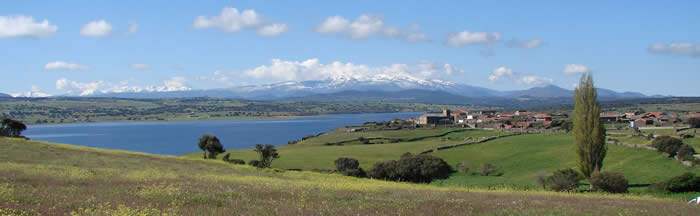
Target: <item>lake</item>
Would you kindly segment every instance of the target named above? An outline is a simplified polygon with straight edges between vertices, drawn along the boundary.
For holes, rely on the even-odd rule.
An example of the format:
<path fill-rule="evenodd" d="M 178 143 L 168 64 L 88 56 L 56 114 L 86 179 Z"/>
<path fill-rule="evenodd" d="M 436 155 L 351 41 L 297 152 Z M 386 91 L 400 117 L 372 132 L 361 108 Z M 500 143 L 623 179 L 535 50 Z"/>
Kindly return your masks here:
<path fill-rule="evenodd" d="M 343 114 L 314 117 L 278 120 L 239 120 L 217 121 L 169 122 L 108 122 L 29 126 L 23 134 L 31 139 L 45 141 L 101 148 L 143 152 L 155 154 L 178 155 L 198 151 L 197 142 L 200 136 L 205 133 L 217 135 L 226 149 L 252 148 L 256 144 L 272 144 L 276 146 L 286 145 L 288 141 L 301 139 L 305 134 L 316 134 L 329 131 L 339 127 L 357 125 L 370 121 L 387 121 L 396 117 L 400 118 L 417 117 L 422 113 L 374 113 L 372 114 Z"/>

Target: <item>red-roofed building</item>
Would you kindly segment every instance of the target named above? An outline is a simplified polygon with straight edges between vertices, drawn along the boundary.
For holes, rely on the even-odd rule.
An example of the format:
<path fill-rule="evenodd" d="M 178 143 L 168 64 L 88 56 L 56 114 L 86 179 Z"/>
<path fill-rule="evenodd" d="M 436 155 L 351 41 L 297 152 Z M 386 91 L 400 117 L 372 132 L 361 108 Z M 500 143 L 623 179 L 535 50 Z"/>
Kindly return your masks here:
<path fill-rule="evenodd" d="M 538 121 L 552 121 L 552 116 L 547 114 L 538 114 L 536 115 L 535 116 L 535 120 Z"/>
<path fill-rule="evenodd" d="M 621 115 L 613 113 L 601 113 L 600 116 L 600 121 L 604 123 L 620 122 L 625 116 L 626 115 Z"/>
<path fill-rule="evenodd" d="M 693 113 L 691 114 L 687 114 L 687 118 L 700 118 L 700 113 Z"/>

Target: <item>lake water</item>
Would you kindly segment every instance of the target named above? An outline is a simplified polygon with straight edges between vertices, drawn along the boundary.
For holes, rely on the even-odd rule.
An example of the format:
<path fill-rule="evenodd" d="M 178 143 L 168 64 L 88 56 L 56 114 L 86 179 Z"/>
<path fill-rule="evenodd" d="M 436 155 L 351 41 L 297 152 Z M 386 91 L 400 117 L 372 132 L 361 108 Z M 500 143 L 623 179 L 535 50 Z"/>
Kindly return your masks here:
<path fill-rule="evenodd" d="M 417 117 L 421 113 L 377 113 L 375 114 L 344 114 L 315 117 L 278 120 L 242 120 L 156 123 L 152 122 L 111 122 L 29 126 L 22 134 L 32 139 L 44 141 L 110 149 L 118 149 L 156 154 L 179 155 L 190 152 L 201 151 L 196 145 L 199 137 L 204 133 L 214 134 L 219 138 L 226 149 L 252 148 L 256 144 L 272 144 L 276 146 L 286 145 L 288 141 L 297 140 L 307 134 L 316 134 L 329 131 L 339 127 L 351 125 L 357 125 L 370 121 L 387 121 L 396 117 L 400 118 Z"/>

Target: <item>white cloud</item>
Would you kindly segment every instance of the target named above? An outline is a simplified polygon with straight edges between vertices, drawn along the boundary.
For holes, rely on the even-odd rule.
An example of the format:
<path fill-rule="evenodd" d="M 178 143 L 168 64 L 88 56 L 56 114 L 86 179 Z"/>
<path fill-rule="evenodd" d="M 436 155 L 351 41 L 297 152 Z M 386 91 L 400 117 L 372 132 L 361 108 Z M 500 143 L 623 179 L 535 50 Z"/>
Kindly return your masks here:
<path fill-rule="evenodd" d="M 471 45 L 486 45 L 490 46 L 492 44 L 501 40 L 501 32 L 475 32 L 463 31 L 461 32 L 456 32 L 449 34 L 447 41 L 447 45 L 454 47 L 461 47 Z"/>
<path fill-rule="evenodd" d="M 414 65 L 402 64 L 393 64 L 385 66 L 372 67 L 367 65 L 336 61 L 328 64 L 322 64 L 319 59 L 313 58 L 302 61 L 286 61 L 278 59 L 272 59 L 269 64 L 259 66 L 254 68 L 241 71 L 224 72 L 218 71 L 214 72 L 211 76 L 202 76 L 198 78 L 199 80 L 214 81 L 228 86 L 239 85 L 245 78 L 249 78 L 266 81 L 297 81 L 333 79 L 337 80 L 354 79 L 361 81 L 368 81 L 376 78 L 383 77 L 397 76 L 410 77 L 418 79 L 437 79 L 446 76 L 462 73 L 464 71 L 449 64 L 440 64 L 429 61 L 424 61 Z"/>
<path fill-rule="evenodd" d="M 92 69 L 92 68 L 88 66 L 65 62 L 63 61 L 53 61 L 55 62 L 50 62 L 44 65 L 44 69 L 49 70 L 88 70 Z"/>
<path fill-rule="evenodd" d="M 130 24 L 128 30 L 125 34 L 128 36 L 129 35 L 131 35 L 137 32 L 139 27 L 139 25 L 137 24 L 132 24 L 134 23 Z"/>
<path fill-rule="evenodd" d="M 587 66 L 579 64 L 568 64 L 565 66 L 564 73 L 567 74 L 580 74 L 588 72 L 590 72 L 590 70 Z"/>
<path fill-rule="evenodd" d="M 129 66 L 131 69 L 142 70 L 147 70 L 151 69 L 151 66 L 147 64 L 135 63 L 137 64 L 129 64 Z"/>
<path fill-rule="evenodd" d="M 517 79 L 516 82 L 520 84 L 533 85 L 538 85 L 549 84 L 553 83 L 553 79 L 550 78 L 537 76 L 527 75 L 528 76 L 523 76 Z"/>
<path fill-rule="evenodd" d="M 488 79 L 491 83 L 502 79 L 507 78 L 514 81 L 519 84 L 532 85 L 536 85 L 549 84 L 553 83 L 553 79 L 546 77 L 537 76 L 517 73 L 514 73 L 512 69 L 504 66 L 494 69 Z"/>
<path fill-rule="evenodd" d="M 49 97 L 52 95 L 45 93 L 43 93 L 37 86 L 33 85 L 32 85 L 30 91 L 21 93 L 15 93 L 11 94 L 11 96 L 16 97 Z"/>
<path fill-rule="evenodd" d="M 157 91 L 182 91 L 191 90 L 191 89 L 187 84 L 187 80 L 183 77 L 173 77 L 173 78 L 166 80 L 163 81 L 164 86 L 160 87 L 157 88 Z"/>
<path fill-rule="evenodd" d="M 192 25 L 195 28 L 201 29 L 216 28 L 220 29 L 226 32 L 231 32 L 238 31 L 242 29 L 255 27 L 259 25 L 262 21 L 261 15 L 260 17 L 255 10 L 251 9 L 244 10 L 240 12 L 235 8 L 227 8 L 222 9 L 220 16 L 205 17 L 207 16 L 198 16 L 194 21 Z"/>
<path fill-rule="evenodd" d="M 349 25 L 349 21 L 343 17 L 341 16 L 330 16 L 332 17 L 328 17 L 320 24 L 314 29 L 317 33 L 336 33 L 346 31 Z"/>
<path fill-rule="evenodd" d="M 543 45 L 544 43 L 545 42 L 539 39 L 526 40 L 522 41 L 515 39 L 512 40 L 508 41 L 507 45 L 512 48 L 522 48 L 528 50 L 534 49 L 539 47 Z"/>
<path fill-rule="evenodd" d="M 56 81 L 56 89 L 60 90 L 64 90 L 71 94 L 76 93 L 81 96 L 91 95 L 95 93 L 98 89 L 104 85 L 104 81 L 95 81 L 87 83 L 82 83 L 66 79 L 67 78 L 62 78 Z"/>
<path fill-rule="evenodd" d="M 444 64 L 445 72 L 449 75 L 460 74 L 464 73 L 464 70 L 459 68 L 456 68 L 452 66 L 449 64 Z"/>
<path fill-rule="evenodd" d="M 56 81 L 56 89 L 65 91 L 65 93 L 83 96 L 93 95 L 99 93 L 105 94 L 106 93 L 140 92 L 158 92 L 181 91 L 192 90 L 187 84 L 187 80 L 183 77 L 173 77 L 163 81 L 163 86 L 147 86 L 143 87 L 139 86 L 131 86 L 128 81 L 122 81 L 116 84 L 100 80 L 87 82 L 79 82 L 62 78 Z"/>
<path fill-rule="evenodd" d="M 52 25 L 45 19 L 40 22 L 36 22 L 33 17 L 29 16 L 17 15 L 15 16 L 0 16 L 0 38 L 26 37 L 35 38 L 43 38 L 55 35 L 58 29 L 57 25 Z"/>
<path fill-rule="evenodd" d="M 287 31 L 288 31 L 288 25 L 286 24 L 271 24 L 262 27 L 257 30 L 257 34 L 261 36 L 271 37 L 272 36 L 277 36 Z"/>
<path fill-rule="evenodd" d="M 490 80 L 488 81 L 494 82 L 499 80 L 505 77 L 513 77 L 514 75 L 512 70 L 513 69 L 502 66 L 495 69 L 492 72 L 488 79 Z"/>
<path fill-rule="evenodd" d="M 222 9 L 220 16 L 210 16 L 212 17 L 200 16 L 196 17 L 192 25 L 195 29 L 210 29 L 214 28 L 219 29 L 225 32 L 234 32 L 246 29 L 256 29 L 258 35 L 268 37 L 277 36 L 287 31 L 290 27 L 286 24 L 282 24 L 276 23 L 264 25 L 263 17 L 258 14 L 254 9 L 247 9 L 240 12 L 235 8 L 226 7 Z"/>
<path fill-rule="evenodd" d="M 667 45 L 665 44 L 658 43 L 656 44 L 652 44 L 648 49 L 649 52 L 656 54 L 660 54 L 676 56 L 687 56 L 696 57 L 700 56 L 700 44 L 684 43 L 672 43 Z"/>
<path fill-rule="evenodd" d="M 401 29 L 395 26 L 387 25 L 382 17 L 376 15 L 364 14 L 358 17 L 351 22 L 347 19 L 341 16 L 330 16 L 313 29 L 316 33 L 325 34 L 336 34 L 347 37 L 354 40 L 360 40 L 378 36 L 410 42 L 419 42 L 430 41 L 429 35 L 419 32 L 420 25 L 414 24 L 408 29 Z"/>
<path fill-rule="evenodd" d="M 91 37 L 101 37 L 110 35 L 112 32 L 112 25 L 104 20 L 95 20 L 97 21 L 92 21 L 86 24 L 81 28 L 80 33 L 81 35 Z"/>

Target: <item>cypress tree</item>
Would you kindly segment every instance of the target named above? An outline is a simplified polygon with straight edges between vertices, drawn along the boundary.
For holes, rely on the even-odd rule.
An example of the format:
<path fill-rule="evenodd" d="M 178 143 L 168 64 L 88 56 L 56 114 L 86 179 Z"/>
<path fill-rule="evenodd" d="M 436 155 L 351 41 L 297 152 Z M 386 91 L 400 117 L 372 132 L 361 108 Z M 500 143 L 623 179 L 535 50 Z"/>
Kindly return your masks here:
<path fill-rule="evenodd" d="M 578 159 L 578 167 L 581 172 L 586 178 L 590 179 L 592 173 L 600 171 L 603 165 L 603 161 L 606 155 L 607 149 L 605 142 L 605 130 L 600 120 L 600 114 L 601 108 L 597 101 L 597 93 L 593 83 L 592 75 L 589 72 L 581 77 L 579 84 L 575 91 L 574 102 L 573 130 L 575 146 Z"/>

